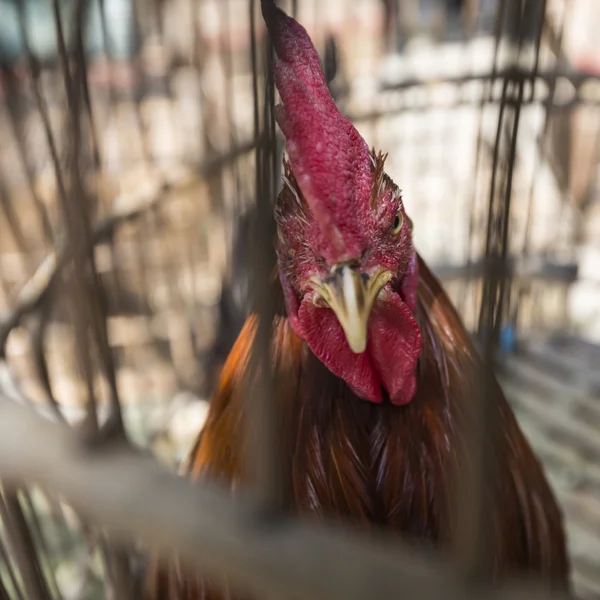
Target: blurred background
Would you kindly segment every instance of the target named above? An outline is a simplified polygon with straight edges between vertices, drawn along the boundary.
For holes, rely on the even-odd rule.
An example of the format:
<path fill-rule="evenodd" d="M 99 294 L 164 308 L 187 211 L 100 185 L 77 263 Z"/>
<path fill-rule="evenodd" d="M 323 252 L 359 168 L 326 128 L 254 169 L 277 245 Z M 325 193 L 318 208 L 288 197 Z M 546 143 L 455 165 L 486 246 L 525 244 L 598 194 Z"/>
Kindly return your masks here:
<path fill-rule="evenodd" d="M 0 0 L 0 339 L 9 369 L 23 395 L 50 417 L 76 423 L 84 417 L 87 399 L 95 396 L 101 421 L 109 411 L 111 382 L 105 371 L 81 363 L 81 342 L 71 305 L 88 297 L 59 293 L 69 276 L 62 268 L 64 231 L 87 230 L 96 271 L 86 273 L 91 315 L 101 314 L 126 427 L 131 438 L 174 469 L 201 429 L 218 370 L 248 313 L 251 243 L 248 233 L 255 201 L 255 111 L 265 83 L 252 74 L 257 48 L 266 38 L 257 7 L 247 0 Z M 306 27 L 320 53 L 333 96 L 370 145 L 389 153 L 386 170 L 402 189 L 419 252 L 440 277 L 470 329 L 475 332 L 480 314 L 482 265 L 491 230 L 507 219 L 510 288 L 503 304 L 497 373 L 523 428 L 545 466 L 565 513 L 577 592 L 584 598 L 600 598 L 600 374 L 600 117 L 600 12 L 594 0 L 300 0 L 280 3 Z M 46 551 L 41 564 L 57 598 L 104 598 L 105 563 L 73 513 L 33 492 L 20 502 L 37 521 L 32 540 Z M 9 573 L 11 542 L 5 521 L 0 576 L 17 599 L 19 583 Z M 71 220 L 66 195 L 74 198 L 83 221 Z M 507 202 L 497 207 L 498 185 Z M 81 133 L 76 146 L 71 141 L 73 130 Z"/>

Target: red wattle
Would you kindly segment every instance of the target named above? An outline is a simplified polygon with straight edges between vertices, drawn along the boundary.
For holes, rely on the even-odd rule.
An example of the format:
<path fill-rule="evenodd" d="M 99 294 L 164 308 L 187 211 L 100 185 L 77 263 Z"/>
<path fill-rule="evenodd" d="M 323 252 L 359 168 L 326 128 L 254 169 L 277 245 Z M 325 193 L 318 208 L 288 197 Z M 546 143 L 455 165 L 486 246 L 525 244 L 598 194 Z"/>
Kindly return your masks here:
<path fill-rule="evenodd" d="M 404 405 L 412 400 L 417 390 L 416 373 L 417 362 L 421 351 L 422 340 L 420 330 L 413 314 L 407 304 L 403 302 L 397 294 L 391 293 L 384 299 L 380 299 L 373 308 L 369 322 L 369 333 L 367 350 L 381 383 L 388 393 L 392 403 L 396 405 Z"/>
<path fill-rule="evenodd" d="M 300 305 L 298 316 L 304 339 L 312 351 L 325 365 L 332 373 L 341 378 L 360 396 L 373 402 L 382 402 L 382 397 L 379 379 L 371 363 L 368 351 L 358 355 L 351 351 L 342 328 L 334 313 L 328 308 L 317 308 L 311 301 L 303 300 Z"/>
<path fill-rule="evenodd" d="M 411 401 L 416 393 L 416 365 L 421 349 L 421 334 L 414 315 L 397 294 L 392 293 L 385 299 L 380 299 L 373 308 L 369 321 L 367 350 L 359 356 L 351 351 L 342 328 L 333 312 L 327 308 L 318 308 L 308 301 L 301 302 L 297 320 L 305 340 L 313 352 L 327 367 L 331 372 L 344 380 L 363 399 L 375 402 L 382 402 L 381 385 L 388 392 L 391 402 L 396 405 L 402 405 Z"/>
<path fill-rule="evenodd" d="M 332 309 L 316 307 L 308 298 L 299 302 L 284 273 L 280 269 L 280 279 L 286 301 L 288 321 L 298 336 L 305 340 L 312 351 L 332 373 L 344 380 L 353 391 L 363 399 L 378 403 L 382 401 L 381 385 L 388 392 L 391 402 L 396 405 L 402 405 L 411 401 L 416 393 L 416 366 L 421 350 L 422 338 L 417 322 L 411 310 L 398 294 L 388 288 L 384 297 L 380 297 L 373 307 L 369 320 L 367 350 L 359 356 L 351 351 L 342 328 Z"/>

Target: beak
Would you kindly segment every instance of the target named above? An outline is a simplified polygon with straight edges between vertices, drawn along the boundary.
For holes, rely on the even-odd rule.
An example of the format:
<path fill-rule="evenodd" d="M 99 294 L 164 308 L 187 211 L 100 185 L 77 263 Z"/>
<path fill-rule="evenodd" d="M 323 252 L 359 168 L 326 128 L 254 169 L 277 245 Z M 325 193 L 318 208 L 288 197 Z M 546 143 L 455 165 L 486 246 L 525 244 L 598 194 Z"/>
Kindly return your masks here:
<path fill-rule="evenodd" d="M 380 269 L 371 277 L 346 264 L 334 266 L 331 276 L 323 281 L 315 277 L 311 278 L 315 290 L 334 313 L 343 329 L 348 343 L 352 351 L 357 354 L 363 353 L 367 345 L 368 320 L 374 303 L 381 289 L 393 277 L 390 271 Z"/>

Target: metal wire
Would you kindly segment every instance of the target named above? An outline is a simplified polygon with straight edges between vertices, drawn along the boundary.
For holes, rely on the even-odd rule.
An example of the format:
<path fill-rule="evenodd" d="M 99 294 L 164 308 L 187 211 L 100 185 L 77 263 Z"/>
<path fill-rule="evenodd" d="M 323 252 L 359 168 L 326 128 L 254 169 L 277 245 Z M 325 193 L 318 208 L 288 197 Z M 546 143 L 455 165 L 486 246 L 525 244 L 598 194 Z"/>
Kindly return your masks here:
<path fill-rule="evenodd" d="M 383 598 L 400 589 L 408 597 L 437 597 L 453 583 L 437 563 L 421 569 L 403 561 L 396 574 L 390 559 L 376 572 L 386 580 L 377 583 L 358 567 L 344 579 L 341 555 L 358 566 L 363 541 L 368 565 L 381 556 L 363 540 L 345 542 L 329 529 L 321 532 L 290 523 L 290 541 L 262 537 L 265 518 L 280 517 L 286 505 L 280 452 L 279 411 L 272 388 L 270 349 L 275 300 L 270 293 L 274 262 L 272 209 L 280 176 L 281 145 L 274 118 L 273 52 L 259 17 L 259 2 L 202 2 L 155 1 L 150 8 L 132 0 L 127 42 L 133 49 L 123 57 L 115 47 L 119 35 L 108 1 L 50 2 L 56 44 L 52 57 L 42 56 L 30 29 L 32 9 L 25 0 L 13 4 L 21 45 L 18 60 L 2 57 L 3 121 L 11 149 L 0 165 L 0 360 L 10 377 L 0 380 L 0 397 L 34 405 L 57 422 L 58 433 L 74 426 L 78 436 L 59 448 L 89 459 L 102 474 L 111 455 L 138 464 L 132 447 L 151 440 L 129 416 L 131 404 L 166 406 L 178 391 L 209 393 L 215 379 L 202 372 L 217 371 L 250 306 L 258 316 L 257 341 L 248 385 L 247 466 L 254 483 L 253 511 L 242 510 L 204 489 L 198 497 L 206 511 L 185 541 L 187 555 L 215 571 L 229 560 L 232 575 L 258 592 L 290 592 L 290 597 Z M 390 152 L 396 172 L 410 174 L 402 162 L 420 146 L 433 146 L 441 131 L 431 128 L 415 142 L 409 140 L 409 117 L 471 107 L 476 115 L 466 206 L 463 263 L 433 261 L 434 270 L 451 285 L 459 282 L 458 305 L 468 322 L 469 299 L 477 298 L 469 323 L 477 331 L 486 365 L 467 420 L 467 454 L 475 459 L 460 485 L 456 565 L 468 577 L 477 577 L 490 563 L 484 535 L 489 528 L 483 482 L 493 476 L 494 425 L 490 417 L 488 390 L 507 313 L 521 327 L 528 319 L 521 307 L 535 301 L 535 285 L 565 288 L 576 279 L 577 264 L 550 256 L 533 239 L 539 183 L 535 173 L 550 164 L 548 147 L 553 118 L 597 108 L 600 76 L 593 68 L 579 68 L 564 58 L 562 23 L 551 42 L 549 2 L 497 1 L 494 22 L 485 22 L 482 2 L 463 2 L 459 13 L 441 0 L 419 21 L 417 2 L 373 2 L 367 4 L 387 16 L 383 48 L 369 68 L 391 54 L 405 62 L 379 77 L 369 74 L 377 89 L 367 103 L 359 86 L 331 86 L 357 126 L 373 128 L 372 138 Z M 7 482 L 0 504 L 3 528 L 0 549 L 7 571 L 0 574 L 0 598 L 60 598 L 62 581 L 47 569 L 52 548 L 41 524 L 47 514 L 28 496 L 23 504 L 13 480 Z M 135 592 L 132 564 L 138 553 L 129 535 L 125 545 L 83 520 L 77 525 L 62 518 L 60 525 L 72 541 L 83 537 L 86 555 L 101 554 L 101 570 L 86 561 L 84 587 L 97 579 L 104 593 L 127 599 Z M 411 72 L 408 47 L 421 35 L 445 45 L 463 37 L 465 49 L 486 37 L 491 41 L 489 66 L 448 74 Z M 520 151 L 523 133 L 535 109 L 544 114 L 525 203 L 516 190 L 523 178 Z M 336 60 L 350 62 L 354 46 L 371 51 L 360 35 L 374 24 L 365 19 L 346 20 L 335 32 Z M 306 23 L 315 40 L 324 39 L 321 7 L 292 0 L 284 7 Z M 302 589 L 298 568 L 287 563 L 316 541 L 342 554 L 336 559 L 315 548 L 303 574 L 314 581 Z M 250 296 L 231 302 L 237 272 L 250 270 Z M 250 243 L 231 239 L 242 227 L 242 218 L 251 223 Z M 95 6 L 97 10 L 99 50 L 89 51 Z M 190 542 L 222 543 L 218 556 Z M 129 534 L 146 525 L 138 514 L 126 528 Z M 142 484 L 155 483 L 154 471 L 140 471 Z M 108 508 L 95 505 L 91 515 L 111 518 Z M 67 472 L 61 481 L 66 492 L 75 484 Z M 21 264 L 15 276 L 7 266 L 16 256 Z M 148 528 L 165 535 L 172 542 L 167 526 Z M 558 88 L 567 85 L 571 94 L 559 99 Z M 14 353 L 21 337 L 25 360 Z M 554 58 L 547 58 L 547 45 L 557 46 Z M 55 435 L 41 425 L 40 438 Z M 219 515 L 232 521 L 212 526 Z M 41 470 L 40 463 L 28 457 L 27 464 Z M 328 565 L 337 578 L 326 582 Z M 335 76 L 349 67 L 336 63 Z M 186 528 L 173 515 L 180 535 Z M 353 3 L 338 0 L 347 13 Z M 256 557 L 246 542 L 258 544 Z M 365 77 L 356 66 L 354 80 Z M 417 232 L 429 225 L 416 221 Z M 519 218 L 525 225 L 514 233 Z"/>

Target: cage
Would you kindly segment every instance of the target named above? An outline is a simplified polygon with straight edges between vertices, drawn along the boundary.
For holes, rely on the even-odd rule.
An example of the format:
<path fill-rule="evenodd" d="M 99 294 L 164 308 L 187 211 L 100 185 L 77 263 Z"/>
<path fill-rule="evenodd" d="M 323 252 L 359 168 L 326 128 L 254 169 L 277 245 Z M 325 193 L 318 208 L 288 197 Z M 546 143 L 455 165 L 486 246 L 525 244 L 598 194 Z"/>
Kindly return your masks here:
<path fill-rule="evenodd" d="M 257 0 L 0 0 L 0 35 L 2 152 L 0 160 L 0 475 L 5 480 L 0 499 L 0 598 L 137 598 L 147 543 L 178 549 L 210 572 L 224 571 L 252 592 L 301 598 L 383 598 L 399 592 L 424 599 L 451 592 L 443 567 L 384 553 L 334 531 L 288 526 L 289 542 L 261 537 L 262 519 L 251 517 L 251 533 L 239 521 L 238 507 L 208 488 L 192 495 L 185 482 L 167 474 L 182 461 L 203 426 L 220 368 L 253 307 L 268 323 L 273 307 L 264 285 L 275 262 L 270 204 L 279 186 L 283 138 L 274 128 L 269 46 Z M 565 515 L 575 591 L 581 598 L 600 598 L 600 378 L 594 370 L 600 359 L 600 290 L 594 259 L 598 254 L 600 121 L 598 15 L 592 0 L 331 0 L 327 3 L 296 1 L 279 3 L 305 26 L 318 49 L 332 96 L 370 144 L 389 153 L 386 170 L 401 186 L 419 252 L 438 275 L 496 373 L 526 435 L 543 464 Z M 265 503 L 277 496 L 277 454 L 269 383 L 266 379 L 251 407 L 266 443 L 255 455 Z M 376 591 L 365 587 L 377 577 L 382 581 Z M 457 584 L 456 595 L 473 593 Z M 513 594 L 534 597 L 528 589 Z"/>

